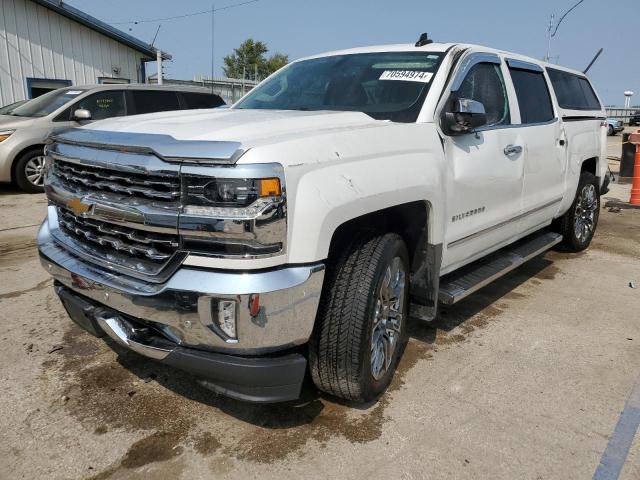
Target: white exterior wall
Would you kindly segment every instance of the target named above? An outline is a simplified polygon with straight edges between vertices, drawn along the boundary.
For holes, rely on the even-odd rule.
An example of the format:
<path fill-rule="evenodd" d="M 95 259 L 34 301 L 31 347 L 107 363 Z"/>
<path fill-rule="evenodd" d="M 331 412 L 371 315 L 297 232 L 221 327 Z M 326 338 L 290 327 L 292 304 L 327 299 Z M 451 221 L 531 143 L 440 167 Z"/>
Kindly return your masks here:
<path fill-rule="evenodd" d="M 73 85 L 98 84 L 98 77 L 114 77 L 130 79 L 132 83 L 140 80 L 139 64 L 143 54 L 106 36 L 54 12 L 29 0 L 0 0 L 0 106 L 28 98 L 27 77 L 49 79 L 70 80 Z M 120 71 L 117 75 L 113 74 L 113 67 L 118 67 Z"/>

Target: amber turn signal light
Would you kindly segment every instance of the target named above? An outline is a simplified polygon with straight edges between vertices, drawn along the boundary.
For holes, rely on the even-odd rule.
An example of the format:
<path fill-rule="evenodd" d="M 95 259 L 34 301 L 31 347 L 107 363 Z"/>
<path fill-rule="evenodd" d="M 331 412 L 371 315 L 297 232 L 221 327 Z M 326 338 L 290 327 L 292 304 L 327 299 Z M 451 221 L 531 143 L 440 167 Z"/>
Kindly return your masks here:
<path fill-rule="evenodd" d="M 259 197 L 276 197 L 281 195 L 281 187 L 280 182 L 278 178 L 268 178 L 259 180 Z"/>

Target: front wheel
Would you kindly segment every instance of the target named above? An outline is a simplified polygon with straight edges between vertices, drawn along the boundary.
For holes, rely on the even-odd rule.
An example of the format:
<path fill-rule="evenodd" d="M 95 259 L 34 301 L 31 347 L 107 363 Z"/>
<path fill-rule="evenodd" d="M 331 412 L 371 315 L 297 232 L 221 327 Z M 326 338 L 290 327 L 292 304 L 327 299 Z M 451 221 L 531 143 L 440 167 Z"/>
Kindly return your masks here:
<path fill-rule="evenodd" d="M 17 159 L 15 169 L 15 180 L 17 185 L 24 191 L 30 193 L 40 193 L 44 191 L 45 161 L 44 153 L 42 148 L 35 148 L 24 153 Z"/>
<path fill-rule="evenodd" d="M 596 177 L 592 174 L 588 172 L 582 172 L 580 176 L 578 187 L 575 199 L 570 208 L 563 216 L 559 218 L 558 230 L 563 236 L 563 244 L 566 249 L 573 252 L 578 252 L 586 249 L 589 245 L 592 239 L 596 229 L 599 216 L 600 206 L 599 185 Z"/>
<path fill-rule="evenodd" d="M 328 393 L 350 401 L 366 402 L 377 398 L 389 385 L 406 342 L 406 321 L 408 305 L 408 287 L 409 277 L 407 248 L 399 235 L 392 233 L 377 235 L 369 233 L 353 239 L 329 265 L 316 325 L 309 347 L 309 356 L 311 375 L 317 387 Z"/>

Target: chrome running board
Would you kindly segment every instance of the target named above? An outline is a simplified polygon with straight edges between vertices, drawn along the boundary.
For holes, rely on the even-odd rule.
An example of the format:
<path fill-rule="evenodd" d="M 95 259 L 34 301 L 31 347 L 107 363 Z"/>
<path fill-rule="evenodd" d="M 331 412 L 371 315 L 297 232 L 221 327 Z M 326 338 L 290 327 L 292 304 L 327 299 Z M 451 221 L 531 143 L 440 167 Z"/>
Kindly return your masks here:
<path fill-rule="evenodd" d="M 458 270 L 444 276 L 440 279 L 439 300 L 442 304 L 449 305 L 456 303 L 485 286 L 513 270 L 527 261 L 548 250 L 562 240 L 562 235 L 548 232 L 527 237 L 492 254 Z"/>

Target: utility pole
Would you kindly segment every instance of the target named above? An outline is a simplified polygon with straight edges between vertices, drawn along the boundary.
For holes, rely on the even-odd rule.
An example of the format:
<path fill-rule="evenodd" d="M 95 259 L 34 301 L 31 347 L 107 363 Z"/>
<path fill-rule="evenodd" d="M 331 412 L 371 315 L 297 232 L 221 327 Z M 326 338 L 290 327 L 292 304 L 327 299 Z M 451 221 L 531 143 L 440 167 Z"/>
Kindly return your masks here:
<path fill-rule="evenodd" d="M 245 82 L 246 68 L 243 64 L 243 68 L 242 85 L 242 96 L 244 96 L 245 92 Z"/>
<path fill-rule="evenodd" d="M 584 0 L 580 0 L 560 16 L 559 20 L 554 24 L 555 15 L 553 14 L 551 15 L 547 31 L 548 44 L 546 56 L 544 60 L 548 62 L 550 60 L 551 40 L 556 34 L 560 25 L 567 15 L 573 11 L 577 7 L 584 2 Z"/>
<path fill-rule="evenodd" d="M 547 29 L 547 41 L 548 39 L 547 52 L 544 61 L 549 62 L 550 58 L 551 40 L 551 32 L 553 28 L 553 23 L 555 18 L 555 14 L 551 14 L 550 16 L 549 23 Z"/>
<path fill-rule="evenodd" d="M 213 93 L 213 73 L 215 49 L 214 48 L 215 44 L 214 42 L 215 36 L 214 37 L 215 28 L 214 30 L 215 24 L 215 20 L 216 6 L 212 1 L 211 6 L 211 93 Z"/>
<path fill-rule="evenodd" d="M 162 85 L 163 83 L 162 61 L 162 53 L 160 49 L 156 49 L 157 74 L 157 81 L 158 85 Z"/>

